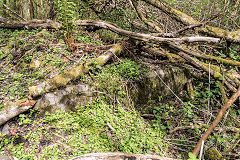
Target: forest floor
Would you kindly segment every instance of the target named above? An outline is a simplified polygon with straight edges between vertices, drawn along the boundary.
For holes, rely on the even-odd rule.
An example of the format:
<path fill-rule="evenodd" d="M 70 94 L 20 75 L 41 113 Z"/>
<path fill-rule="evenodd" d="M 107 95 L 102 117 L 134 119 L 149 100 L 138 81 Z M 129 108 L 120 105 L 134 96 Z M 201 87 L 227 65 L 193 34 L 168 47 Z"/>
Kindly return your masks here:
<path fill-rule="evenodd" d="M 94 101 L 85 106 L 76 106 L 76 112 L 56 111 L 55 115 L 47 112 L 44 116 L 40 115 L 38 110 L 31 109 L 8 122 L 0 127 L 2 131 L 0 135 L 0 155 L 13 156 L 19 159 L 69 159 L 85 153 L 100 152 L 110 152 L 143 153 L 155 154 L 167 157 L 187 159 L 188 154 L 196 144 L 200 136 L 208 127 L 215 116 L 213 114 L 210 119 L 206 108 L 208 103 L 208 97 L 209 90 L 204 86 L 209 84 L 208 82 L 196 83 L 195 89 L 196 95 L 195 100 L 185 99 L 184 105 L 176 101 L 160 103 L 153 102 L 151 105 L 152 110 L 138 110 L 129 102 L 124 89 L 120 88 L 133 76 L 138 79 L 145 70 L 146 65 L 141 64 L 141 58 L 136 58 L 133 53 L 129 57 L 123 56 L 114 60 L 115 64 L 108 64 L 104 67 L 93 71 L 80 79 L 80 81 L 91 83 L 96 83 L 104 89 L 108 88 L 110 96 L 101 94 L 95 97 Z M 89 32 L 78 29 L 74 35 L 77 44 L 78 42 L 82 46 L 73 51 L 65 44 L 61 31 L 33 30 L 18 30 L 0 29 L 0 111 L 4 109 L 8 104 L 27 97 L 29 87 L 36 85 L 61 73 L 89 59 L 95 58 L 112 46 L 108 44 L 116 42 L 122 38 L 110 39 L 108 37 L 116 37 L 113 33 L 109 32 L 100 33 L 94 32 Z M 205 145 L 209 148 L 213 146 L 220 152 L 224 152 L 226 157 L 235 157 L 239 156 L 239 147 L 233 145 L 237 143 L 240 131 L 234 129 L 238 121 L 239 109 L 228 111 L 229 115 L 209 138 Z M 219 87 L 213 82 L 209 82 L 212 86 L 211 93 L 214 96 L 211 101 L 217 101 L 221 94 Z M 215 115 L 219 110 L 218 105 L 212 108 Z M 119 102 L 114 102 L 108 99 L 115 98 L 116 95 Z M 195 108 L 189 103 L 190 101 L 197 107 Z M 188 93 L 184 90 L 185 96 L 186 98 Z M 159 101 L 163 97 L 159 96 Z"/>

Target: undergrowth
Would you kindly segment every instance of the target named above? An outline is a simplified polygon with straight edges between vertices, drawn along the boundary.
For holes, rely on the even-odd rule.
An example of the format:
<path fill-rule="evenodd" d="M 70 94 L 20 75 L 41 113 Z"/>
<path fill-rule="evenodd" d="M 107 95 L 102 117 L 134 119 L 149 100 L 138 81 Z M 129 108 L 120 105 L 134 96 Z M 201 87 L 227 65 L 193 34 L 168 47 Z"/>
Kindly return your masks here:
<path fill-rule="evenodd" d="M 98 75 L 95 75 L 95 82 L 101 92 L 97 95 L 94 101 L 85 106 L 76 106 L 76 112 L 57 111 L 53 114 L 48 113 L 41 119 L 35 111 L 35 113 L 31 112 L 26 116 L 22 114 L 19 117 L 18 125 L 22 128 L 22 132 L 17 132 L 16 136 L 6 137 L 5 135 L 1 135 L 0 140 L 0 155 L 7 151 L 10 155 L 11 154 L 20 159 L 65 159 L 74 157 L 78 155 L 95 152 L 113 152 L 136 153 L 143 153 L 162 154 L 162 151 L 167 149 L 167 145 L 161 140 L 166 134 L 159 125 L 161 125 L 155 122 L 151 125 L 145 121 L 135 109 L 130 107 L 124 98 L 125 93 L 123 80 L 136 80 L 142 73 L 139 65 L 135 62 L 129 60 L 125 60 L 116 65 L 112 65 L 100 70 Z M 117 100 L 118 98 L 118 104 L 109 102 L 108 93 L 112 98 L 114 94 Z"/>

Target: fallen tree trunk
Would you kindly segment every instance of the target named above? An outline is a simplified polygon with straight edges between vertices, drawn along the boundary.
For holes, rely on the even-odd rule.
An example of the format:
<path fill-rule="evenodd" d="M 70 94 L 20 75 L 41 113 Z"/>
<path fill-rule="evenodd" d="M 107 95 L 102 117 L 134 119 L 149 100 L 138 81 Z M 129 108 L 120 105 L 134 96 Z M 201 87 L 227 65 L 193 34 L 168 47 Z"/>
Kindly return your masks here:
<path fill-rule="evenodd" d="M 134 39 L 143 41 L 148 42 L 166 43 L 170 42 L 175 43 L 181 43 L 186 42 L 190 43 L 195 42 L 200 42 L 215 43 L 219 43 L 220 41 L 220 39 L 219 38 L 207 37 L 203 37 L 199 36 L 191 37 L 171 38 L 166 38 L 153 36 L 149 34 L 139 33 L 124 30 L 113 25 L 104 21 L 96 20 L 78 20 L 74 22 L 76 25 L 87 26 L 94 26 L 103 28 L 108 29 L 112 31 L 123 35 L 128 36 Z"/>
<path fill-rule="evenodd" d="M 75 157 L 69 160 L 72 160 L 104 160 L 123 160 L 127 159 L 132 160 L 132 159 L 147 160 L 176 160 L 178 159 L 174 159 L 165 157 L 158 156 L 156 155 L 142 154 L 138 154 L 122 153 L 118 153 L 111 152 L 107 153 L 92 153 L 79 156 Z"/>
<path fill-rule="evenodd" d="M 23 99 L 16 102 L 12 104 L 8 104 L 3 111 L 0 112 L 0 126 L 12 118 L 24 112 L 33 107 L 36 102 L 37 101 L 29 99 L 25 98 L 27 99 Z"/>
<path fill-rule="evenodd" d="M 103 66 L 109 59 L 115 55 L 119 55 L 123 50 L 122 46 L 118 44 L 117 44 L 107 51 L 102 55 L 95 59 L 88 62 L 84 64 L 81 64 L 76 67 L 69 70 L 59 75 L 55 76 L 55 77 L 40 84 L 36 86 L 33 86 L 29 88 L 29 95 L 33 97 L 37 97 L 42 95 L 53 90 L 54 89 L 64 86 L 66 86 L 70 81 L 75 80 L 82 76 L 86 73 L 89 72 L 89 67 L 92 66 L 97 66 L 95 65 Z"/>
<path fill-rule="evenodd" d="M 150 4 L 168 14 L 172 17 L 186 25 L 196 25 L 201 24 L 201 23 L 190 16 L 172 7 L 165 2 L 160 0 L 142 0 Z M 202 25 L 202 27 L 199 27 L 199 31 L 200 31 L 209 35 L 216 37 L 222 38 L 227 40 L 227 41 L 240 43 L 240 29 L 236 31 L 232 31 L 232 32 L 224 30 L 220 28 L 214 27 L 207 25 Z"/>
<path fill-rule="evenodd" d="M 51 20 L 39 20 L 35 19 L 27 21 L 19 22 L 7 20 L 6 18 L 0 17 L 0 28 L 18 29 L 35 29 L 39 28 L 52 29 L 60 29 L 62 26 L 63 25 L 59 23 Z"/>

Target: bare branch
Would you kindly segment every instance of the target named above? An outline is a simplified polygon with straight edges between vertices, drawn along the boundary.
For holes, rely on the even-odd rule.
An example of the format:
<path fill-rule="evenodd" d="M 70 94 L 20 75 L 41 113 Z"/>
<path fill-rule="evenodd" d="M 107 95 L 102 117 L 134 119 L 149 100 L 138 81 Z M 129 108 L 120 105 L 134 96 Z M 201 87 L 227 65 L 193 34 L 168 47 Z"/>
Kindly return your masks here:
<path fill-rule="evenodd" d="M 168 42 L 178 43 L 189 42 L 189 43 L 194 42 L 200 42 L 215 43 L 219 43 L 220 41 L 220 39 L 219 38 L 207 37 L 200 37 L 202 36 L 195 37 L 191 37 L 173 38 L 166 38 L 153 36 L 149 34 L 139 33 L 124 30 L 113 25 L 104 21 L 90 20 L 77 20 L 79 21 L 75 21 L 76 25 L 89 26 L 93 26 L 109 29 L 114 32 L 131 37 L 131 38 L 148 42 L 169 43 Z"/>
<path fill-rule="evenodd" d="M 225 103 L 225 104 L 219 112 L 216 118 L 207 130 L 202 136 L 195 148 L 194 147 L 193 153 L 196 157 L 197 156 L 200 150 L 202 143 L 203 140 L 205 142 L 208 137 L 218 124 L 219 123 L 226 112 L 229 107 L 230 109 L 230 107 L 236 100 L 240 95 L 240 87 L 239 87 L 236 93 L 229 99 L 227 103 Z"/>

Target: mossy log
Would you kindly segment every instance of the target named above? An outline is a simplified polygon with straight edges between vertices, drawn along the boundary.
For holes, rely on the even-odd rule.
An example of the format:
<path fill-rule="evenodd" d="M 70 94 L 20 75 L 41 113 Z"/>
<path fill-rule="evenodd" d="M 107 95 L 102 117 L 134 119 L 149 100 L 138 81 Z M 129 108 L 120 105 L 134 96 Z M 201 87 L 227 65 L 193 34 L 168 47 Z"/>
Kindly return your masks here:
<path fill-rule="evenodd" d="M 232 74 L 228 72 L 226 73 L 225 74 L 225 78 L 223 75 L 221 72 L 221 71 L 220 67 L 211 64 L 210 67 L 210 71 L 209 68 L 209 64 L 207 64 L 198 60 L 199 59 L 194 58 L 183 52 L 178 52 L 178 56 L 179 55 L 194 66 L 203 70 L 208 73 L 209 73 L 216 79 L 220 81 L 224 81 L 224 83 L 231 91 L 235 92 L 238 90 L 234 87 L 238 87 L 240 85 L 240 81 Z"/>
<path fill-rule="evenodd" d="M 39 96 L 56 88 L 64 86 L 69 82 L 78 78 L 89 71 L 89 66 L 93 67 L 97 65 L 102 66 L 114 55 L 119 55 L 123 50 L 122 46 L 118 44 L 117 44 L 112 47 L 112 48 L 108 50 L 103 54 L 97 58 L 88 62 L 84 64 L 80 64 L 80 65 L 68 71 L 56 76 L 53 78 L 36 86 L 30 87 L 29 90 L 29 94 L 31 97 L 35 97 Z M 26 98 L 13 103 L 9 104 L 5 106 L 5 107 L 0 113 L 0 126 L 12 118 L 26 111 L 34 106 L 36 102 L 36 100 Z"/>
<path fill-rule="evenodd" d="M 234 66 L 240 66 L 240 62 L 238 61 L 231 60 L 222 58 L 220 57 L 209 55 L 207 55 L 198 50 L 199 51 L 193 51 L 189 49 L 186 45 L 176 45 L 172 43 L 170 44 L 169 44 L 171 48 L 175 49 L 179 49 L 177 50 L 187 53 L 189 55 L 196 56 L 194 57 L 202 58 L 208 60 L 212 60 L 210 61 L 214 60 L 227 65 Z"/>
<path fill-rule="evenodd" d="M 112 48 L 108 50 L 102 55 L 95 59 L 93 59 L 83 64 L 81 64 L 74 68 L 70 69 L 70 70 L 58 75 L 53 78 L 42 83 L 36 86 L 33 86 L 29 88 L 29 95 L 33 97 L 36 97 L 42 95 L 55 89 L 61 87 L 66 86 L 70 81 L 75 80 L 82 76 L 86 73 L 89 72 L 89 68 L 91 67 L 95 67 L 97 65 L 102 66 L 114 55 L 119 55 L 123 50 L 122 46 L 118 44 L 117 44 L 112 47 Z"/>
<path fill-rule="evenodd" d="M 35 100 L 31 100 L 26 98 L 24 99 L 23 99 L 11 104 L 8 104 L 0 113 L 0 126 L 12 118 L 24 112 L 33 107 L 36 102 Z"/>
<path fill-rule="evenodd" d="M 150 4 L 166 13 L 172 17 L 186 25 L 194 25 L 201 24 L 201 23 L 190 16 L 176 9 L 175 9 L 162 0 L 142 0 Z M 199 27 L 199 31 L 200 31 L 207 34 L 212 36 L 226 39 L 227 41 L 240 43 L 240 29 L 236 31 L 232 31 L 232 32 L 224 30 L 220 28 L 214 27 L 207 25 L 201 25 L 203 26 Z"/>

